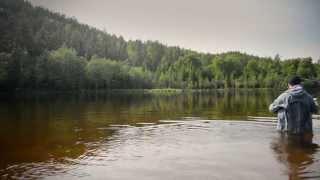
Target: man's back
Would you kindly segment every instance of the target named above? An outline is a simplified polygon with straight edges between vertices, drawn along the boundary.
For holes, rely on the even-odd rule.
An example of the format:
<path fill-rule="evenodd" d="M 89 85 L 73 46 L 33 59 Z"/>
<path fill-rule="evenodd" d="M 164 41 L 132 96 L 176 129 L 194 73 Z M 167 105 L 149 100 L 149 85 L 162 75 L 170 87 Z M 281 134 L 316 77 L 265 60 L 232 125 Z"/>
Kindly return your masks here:
<path fill-rule="evenodd" d="M 282 94 L 270 105 L 269 109 L 273 112 L 278 113 L 278 129 L 282 131 L 286 131 L 292 134 L 312 133 L 312 113 L 317 113 L 317 107 L 311 95 L 310 95 L 304 90 L 303 90 L 302 86 L 298 85 L 288 90 Z"/>
<path fill-rule="evenodd" d="M 288 105 L 286 109 L 287 123 L 287 131 L 293 134 L 312 133 L 312 103 L 313 99 L 305 91 L 301 91 L 301 93 L 295 94 L 293 94 L 289 93 L 288 101 Z"/>

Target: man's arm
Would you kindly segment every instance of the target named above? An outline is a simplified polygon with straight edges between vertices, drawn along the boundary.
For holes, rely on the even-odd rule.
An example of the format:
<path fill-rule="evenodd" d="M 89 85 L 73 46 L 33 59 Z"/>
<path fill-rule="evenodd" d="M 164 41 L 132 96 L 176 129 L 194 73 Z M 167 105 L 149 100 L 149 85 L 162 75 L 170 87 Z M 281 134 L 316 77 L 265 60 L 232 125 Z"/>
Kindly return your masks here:
<path fill-rule="evenodd" d="M 276 98 L 272 104 L 270 104 L 269 109 L 270 111 L 275 113 L 279 111 L 281 109 L 285 109 L 287 105 L 285 104 L 287 104 L 286 101 L 287 96 L 286 93 L 281 94 L 277 99 Z"/>

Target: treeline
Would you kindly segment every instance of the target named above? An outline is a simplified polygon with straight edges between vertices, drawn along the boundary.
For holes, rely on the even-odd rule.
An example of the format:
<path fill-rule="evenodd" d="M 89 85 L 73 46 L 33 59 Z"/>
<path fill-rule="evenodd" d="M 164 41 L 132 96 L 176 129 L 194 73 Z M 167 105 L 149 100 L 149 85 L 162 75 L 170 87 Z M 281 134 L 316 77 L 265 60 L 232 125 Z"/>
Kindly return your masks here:
<path fill-rule="evenodd" d="M 263 87 L 278 88 L 286 86 L 286 79 L 293 74 L 298 74 L 305 78 L 312 79 L 320 78 L 320 63 L 314 63 L 311 58 L 301 58 L 286 60 L 281 60 L 279 56 L 272 58 L 259 57 L 237 52 L 231 52 L 220 54 L 210 54 L 200 53 L 177 47 L 169 47 L 158 42 L 151 41 L 143 42 L 138 40 L 134 41 L 126 41 L 122 38 L 94 28 L 78 23 L 75 19 L 66 17 L 60 14 L 51 12 L 41 7 L 34 7 L 28 2 L 21 0 L 0 0 L 0 89 L 4 90 L 25 89 L 62 90 L 95 89 L 119 89 L 142 88 L 246 88 L 256 88 Z"/>

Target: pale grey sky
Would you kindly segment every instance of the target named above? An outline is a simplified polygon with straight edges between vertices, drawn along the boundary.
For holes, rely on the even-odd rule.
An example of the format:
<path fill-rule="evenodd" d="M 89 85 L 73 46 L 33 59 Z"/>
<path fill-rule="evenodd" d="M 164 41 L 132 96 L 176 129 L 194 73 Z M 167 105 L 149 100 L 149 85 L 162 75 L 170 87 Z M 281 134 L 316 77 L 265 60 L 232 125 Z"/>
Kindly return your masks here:
<path fill-rule="evenodd" d="M 87 24 L 117 35 L 121 35 L 126 39 L 157 40 L 168 45 L 174 45 L 199 51 L 214 53 L 230 51 L 239 51 L 261 56 L 269 56 L 274 57 L 278 52 L 282 58 L 311 56 L 316 60 L 320 58 L 320 0 L 30 0 L 33 4 L 43 6 L 51 10 L 65 14 L 70 17 L 75 17 L 79 22 Z"/>

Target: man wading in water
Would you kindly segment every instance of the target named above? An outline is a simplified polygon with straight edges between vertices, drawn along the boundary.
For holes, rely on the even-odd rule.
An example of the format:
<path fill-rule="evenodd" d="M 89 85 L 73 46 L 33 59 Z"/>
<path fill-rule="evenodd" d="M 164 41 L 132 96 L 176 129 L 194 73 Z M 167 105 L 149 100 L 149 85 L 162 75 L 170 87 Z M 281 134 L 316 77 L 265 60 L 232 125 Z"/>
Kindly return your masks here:
<path fill-rule="evenodd" d="M 303 88 L 301 84 L 302 81 L 300 77 L 294 76 L 289 79 L 288 86 L 288 90 L 283 93 L 269 106 L 269 110 L 273 112 L 278 114 L 278 118 L 277 129 L 282 132 L 288 132 L 288 134 L 295 135 L 311 136 L 312 141 L 313 128 L 312 121 L 312 113 L 317 113 L 318 109 L 317 105 L 311 95 L 306 92 Z"/>

